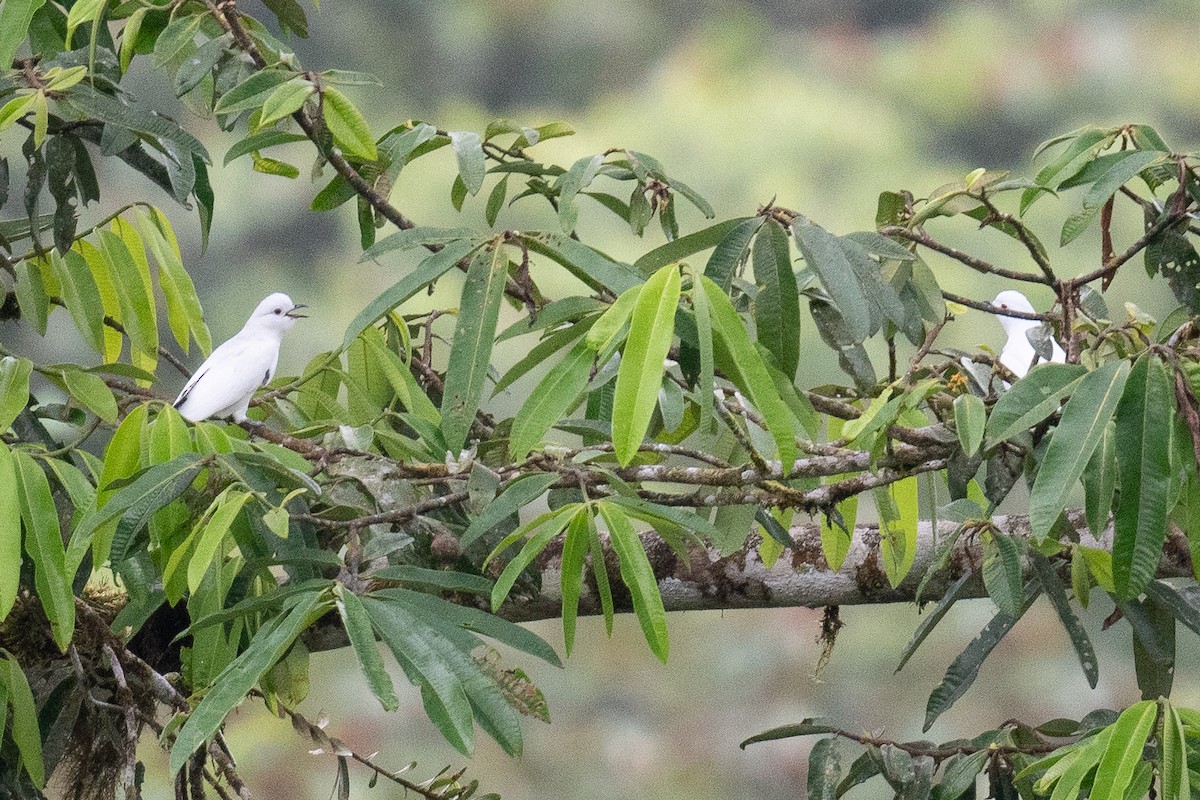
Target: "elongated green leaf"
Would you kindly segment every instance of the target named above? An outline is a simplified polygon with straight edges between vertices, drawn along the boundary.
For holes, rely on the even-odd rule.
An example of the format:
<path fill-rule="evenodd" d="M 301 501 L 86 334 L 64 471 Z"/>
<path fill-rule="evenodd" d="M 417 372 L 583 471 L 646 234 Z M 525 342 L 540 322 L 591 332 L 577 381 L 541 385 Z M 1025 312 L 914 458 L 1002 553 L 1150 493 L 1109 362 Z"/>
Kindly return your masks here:
<path fill-rule="evenodd" d="M 348 98 L 338 90 L 327 86 L 322 90 L 322 116 L 335 141 L 347 154 L 369 161 L 377 159 L 377 150 L 374 138 L 363 116 Z"/>
<path fill-rule="evenodd" d="M 494 343 L 500 305 L 507 279 L 508 258 L 502 247 L 496 245 L 493 249 L 480 251 L 471 262 L 461 297 L 459 314 L 450 355 L 441 408 L 442 428 L 448 446 L 453 453 L 459 451 L 466 441 L 482 397 Z"/>
<path fill-rule="evenodd" d="M 1112 728 L 1110 727 L 1085 740 L 1081 746 L 1051 768 L 1047 775 L 1051 780 L 1041 779 L 1034 785 L 1040 793 L 1048 791 L 1054 778 L 1052 800 L 1075 800 L 1079 795 L 1081 786 L 1088 776 L 1095 770 L 1112 738 Z"/>
<path fill-rule="evenodd" d="M 506 487 L 504 491 L 488 504 L 484 511 L 474 518 L 460 538 L 460 546 L 466 548 L 482 535 L 495 527 L 546 492 L 560 478 L 557 473 L 525 475 L 515 480 Z"/>
<path fill-rule="evenodd" d="M 252 494 L 242 491 L 235 491 L 225 497 L 202 530 L 188 564 L 187 573 L 187 582 L 189 591 L 196 592 L 210 566 L 219 554 L 219 548 L 224 541 L 235 519 Z"/>
<path fill-rule="evenodd" d="M 580 503 L 567 505 L 540 515 L 508 535 L 493 551 L 488 557 L 488 561 L 522 537 L 528 536 L 528 539 L 518 554 L 505 567 L 497 579 L 492 591 L 491 604 L 493 612 L 501 606 L 520 575 L 546 547 L 552 539 L 560 534 L 577 514 L 587 513 Z"/>
<path fill-rule="evenodd" d="M 1187 759 L 1187 744 L 1186 735 L 1179 715 L 1170 701 L 1163 701 L 1161 721 L 1157 737 L 1159 744 L 1159 760 L 1160 796 L 1165 800 L 1190 800 L 1192 795 L 1190 777 Z"/>
<path fill-rule="evenodd" d="M 727 220 L 693 233 L 678 238 L 648 252 L 636 260 L 633 267 L 649 275 L 667 264 L 679 262 L 697 253 L 717 246 L 729 235 L 731 231 L 746 222 L 748 218 L 743 217 Z"/>
<path fill-rule="evenodd" d="M 839 729 L 818 719 L 808 718 L 800 722 L 776 727 L 752 736 L 739 743 L 739 749 L 745 749 L 748 745 L 768 741 L 774 741 L 802 736 L 834 733 Z"/>
<path fill-rule="evenodd" d="M 468 241 L 454 241 L 425 259 L 412 271 L 377 297 L 361 311 L 349 325 L 343 339 L 343 345 L 348 346 L 364 330 L 373 324 L 393 308 L 403 303 L 451 269 L 461 260 L 470 256 L 483 243 Z"/>
<path fill-rule="evenodd" d="M 839 738 L 832 737 L 816 742 L 810 752 L 806 786 L 807 797 L 811 800 L 836 800 L 838 786 L 843 777 L 839 747 Z"/>
<path fill-rule="evenodd" d="M 190 155 L 198 156 L 205 164 L 210 162 L 206 149 L 197 139 L 169 118 L 155 113 L 140 105 L 125 103 L 92 87 L 88 82 L 84 81 L 70 88 L 65 94 L 64 101 L 82 111 L 85 115 L 96 118 L 102 122 L 155 137 L 178 146 L 184 151 L 176 164 L 190 162 Z M 189 17 L 199 22 L 200 16 Z"/>
<path fill-rule="evenodd" d="M 603 288 L 618 294 L 643 283 L 644 276 L 628 264 L 617 262 L 602 253 L 567 236 L 554 233 L 525 234 L 521 238 L 530 251 L 550 258 L 567 268 L 573 275 L 594 288 Z"/>
<path fill-rule="evenodd" d="M 393 233 L 378 241 L 364 252 L 359 262 L 374 259 L 386 253 L 394 251 L 404 251 L 419 247 L 433 245 L 447 245 L 471 238 L 476 234 L 469 228 L 413 227 Z"/>
<path fill-rule="evenodd" d="M 754 301 L 754 314 L 758 340 L 774 357 L 778 367 L 789 381 L 794 380 L 800 353 L 800 322 L 799 299 L 795 275 L 792 269 L 788 236 L 782 225 L 774 220 L 769 220 L 754 242 L 752 262 L 755 280 L 761 287 Z"/>
<path fill-rule="evenodd" d="M 916 477 L 912 476 L 890 484 L 885 488 L 877 489 L 874 494 L 880 519 L 881 553 L 886 575 L 890 584 L 894 587 L 898 586 L 907 575 L 915 561 L 919 520 L 918 515 L 918 489 Z"/>
<path fill-rule="evenodd" d="M 9 68 L 21 44 L 26 38 L 33 15 L 43 5 L 46 0 L 6 0 L 0 8 L 0 63 L 5 69 Z"/>
<path fill-rule="evenodd" d="M 1141 701 L 1125 710 L 1112 727 L 1112 737 L 1099 764 L 1093 784 L 1092 800 L 1123 800 L 1126 790 L 1133 778 L 1134 770 L 1142 759 L 1143 749 L 1157 719 L 1157 704 L 1153 701 Z"/>
<path fill-rule="evenodd" d="M 3 658 L 6 669 L 2 669 L 3 683 L 8 695 L 8 704 L 12 710 L 10 733 L 12 740 L 16 743 L 21 763 L 35 786 L 40 789 L 45 784 L 45 767 L 43 759 L 41 734 L 39 728 L 37 708 L 31 688 L 23 671 L 14 657 Z"/>
<path fill-rule="evenodd" d="M 982 400 L 977 396 L 967 393 L 955 398 L 954 405 L 955 426 L 959 441 L 965 455 L 969 457 L 977 453 L 982 443 L 985 426 L 987 419 L 985 406 Z"/>
<path fill-rule="evenodd" d="M 1067 633 L 1090 687 L 1095 688 L 1098 680 L 1098 660 L 1085 628 L 1071 607 L 1066 591 L 1049 559 L 1035 549 L 1030 548 L 1028 553 L 1035 572 Z"/>
<path fill-rule="evenodd" d="M 712 310 L 715 364 L 753 403 L 761 413 L 775 442 L 784 475 L 790 473 L 795 461 L 797 449 L 792 423 L 793 416 L 776 389 L 764 362 L 751 341 L 741 319 L 726 293 L 706 277 L 702 277 L 701 282 Z"/>
<path fill-rule="evenodd" d="M 692 286 L 689 294 L 696 326 L 697 346 L 699 358 L 699 371 L 697 377 L 696 396 L 700 410 L 698 429 L 702 435 L 708 435 L 713 428 L 713 411 L 715 376 L 715 368 L 712 317 L 712 310 L 702 284 L 702 271 L 692 268 Z"/>
<path fill-rule="evenodd" d="M 621 464 L 628 464 L 638 451 L 648 429 L 657 400 L 664 367 L 663 363 L 674 337 L 674 321 L 679 302 L 681 281 L 678 268 L 672 265 L 661 269 L 647 280 L 640 292 L 633 311 L 630 330 L 622 356 L 616 383 L 612 418 L 614 451 Z"/>
<path fill-rule="evenodd" d="M 169 325 L 175 339 L 186 355 L 189 351 L 190 337 L 194 339 L 206 356 L 211 350 L 211 339 L 193 281 L 184 266 L 178 244 L 164 214 L 155 208 L 152 215 L 138 208 L 137 217 L 137 226 L 158 267 L 158 282 L 166 301 Z"/>
<path fill-rule="evenodd" d="M 169 766 L 170 774 L 176 775 L 197 749 L 218 730 L 226 716 L 276 663 L 300 633 L 319 616 L 318 610 L 322 602 L 323 593 L 313 592 L 299 596 L 288 611 L 280 616 L 277 623 L 260 628 L 244 652 L 221 673 L 180 730 L 172 747 Z"/>
<path fill-rule="evenodd" d="M 17 274 L 14 291 L 22 317 L 29 322 L 40 336 L 45 336 L 49 311 L 49 298 L 41 268 L 32 260 L 26 259 L 16 266 Z"/>
<path fill-rule="evenodd" d="M 450 132 L 450 142 L 455 154 L 459 173 L 469 193 L 473 196 L 478 193 L 483 184 L 486 173 L 486 166 L 484 153 L 482 147 L 482 140 L 479 134 L 471 131 Z"/>
<path fill-rule="evenodd" d="M 117 490 L 104 506 L 86 516 L 78 525 L 76 535 L 86 537 L 102 525 L 118 517 L 122 518 L 121 535 L 113 540 L 111 556 L 114 562 L 120 562 L 125 558 L 133 536 L 155 511 L 175 499 L 187 488 L 203 466 L 201 456 L 195 453 L 185 452 L 168 462 L 155 465 L 145 470 L 133 481 Z"/>
<path fill-rule="evenodd" d="M 1120 154 L 1120 158 L 1115 160 L 1103 174 L 1098 176 L 1086 193 L 1082 210 L 1068 218 L 1063 227 L 1060 239 L 1060 245 L 1065 246 L 1079 236 L 1090 224 L 1106 201 L 1122 186 L 1134 178 L 1140 172 L 1154 162 L 1164 158 L 1162 153 L 1151 151 L 1129 150 Z"/>
<path fill-rule="evenodd" d="M 999 642 L 1016 623 L 1020 616 L 1015 618 L 1001 611 L 987 624 L 981 632 L 954 661 L 948 669 L 942 681 L 929 696 L 923 730 L 927 731 L 942 713 L 949 709 L 972 685 L 983 662 Z M 1019 610 L 1022 616 L 1033 603 L 1040 592 L 1040 584 L 1032 582 L 1025 587 L 1024 600 Z"/>
<path fill-rule="evenodd" d="M 307 140 L 304 135 L 280 130 L 269 129 L 248 136 L 230 147 L 226 153 L 223 162 L 226 166 L 237 158 L 249 154 L 257 153 L 262 150 L 273 146 Z M 255 73 L 255 75 L 262 75 L 267 73 Z"/>
<path fill-rule="evenodd" d="M 75 618 L 74 597 L 72 587 L 74 575 L 67 574 L 65 552 L 57 511 L 45 473 L 35 460 L 25 452 L 19 450 L 12 452 L 22 518 L 25 526 L 24 545 L 26 552 L 34 562 L 37 595 L 50 622 L 54 641 L 64 653 L 72 640 Z"/>
<path fill-rule="evenodd" d="M 362 602 L 374 627 L 411 680 L 420 684 L 427 713 L 446 739 L 462 753 L 469 754 L 473 748 L 474 735 L 471 705 L 461 681 L 447 659 L 453 659 L 452 648 L 447 641 L 427 624 L 423 623 L 408 609 L 396 602 L 386 602 L 371 595 Z"/>
<path fill-rule="evenodd" d="M 1094 452 L 1084 472 L 1083 479 L 1085 494 L 1084 508 L 1088 526 L 1094 536 L 1099 537 L 1107 528 L 1118 477 L 1118 464 L 1116 452 L 1116 430 L 1115 423 L 1110 422 L 1106 428 L 1100 443 Z"/>
<path fill-rule="evenodd" d="M 1030 519 L 1033 537 L 1037 540 L 1043 539 L 1063 511 L 1068 496 L 1099 443 L 1121 397 L 1130 369 L 1127 361 L 1114 361 L 1098 368 L 1083 378 L 1063 410 L 1060 422 L 1053 434 L 1032 489 L 1030 505 Z"/>
<path fill-rule="evenodd" d="M 203 43 L 189 56 L 181 64 L 175 74 L 173 82 L 176 96 L 181 97 L 194 89 L 206 78 L 210 77 L 218 62 L 225 56 L 227 49 L 233 42 L 233 34 L 227 33 Z"/>
<path fill-rule="evenodd" d="M 16 418 L 29 402 L 29 378 L 34 364 L 27 359 L 7 356 L 0 358 L 0 431 L 7 431 Z"/>
<path fill-rule="evenodd" d="M 375 696 L 385 711 L 394 711 L 399 706 L 391 679 L 387 672 L 377 647 L 374 631 L 364 606 L 358 596 L 339 585 L 335 590 L 336 606 L 362 672 Z"/>
<path fill-rule="evenodd" d="M 13 456 L 7 444 L 0 444 L 0 621 L 6 618 L 14 605 L 18 590 L 22 562 L 21 515 L 21 504 Z"/>
<path fill-rule="evenodd" d="M 101 355 L 105 354 L 104 338 L 104 311 L 99 290 L 85 259 L 79 252 L 72 250 L 60 257 L 56 250 L 51 256 L 51 262 L 62 289 L 64 301 L 71 316 L 85 343 Z"/>
<path fill-rule="evenodd" d="M 102 0 L 79 0 L 70 7 L 67 19 L 67 29 L 65 39 L 67 47 L 71 47 L 74 31 L 79 25 L 89 23 L 97 19 L 107 3 Z"/>
<path fill-rule="evenodd" d="M 856 343 L 866 339 L 871 329 L 871 309 L 854 269 L 836 236 L 801 216 L 792 224 L 794 236 L 807 265 L 819 276 L 823 285 L 840 312 L 848 334 Z"/>
<path fill-rule="evenodd" d="M 480 575 L 418 567 L 411 565 L 394 565 L 377 570 L 371 574 L 375 578 L 398 581 L 411 585 L 416 585 L 457 592 L 467 592 L 477 594 L 490 594 L 493 584 L 491 580 Z"/>
<path fill-rule="evenodd" d="M 561 604 L 565 650 L 568 657 L 572 651 L 576 628 L 576 623 L 586 555 L 590 547 L 591 539 L 597 535 L 592 514 L 587 513 L 574 516 L 567 528 L 564 538 L 562 558 L 562 569 L 560 583 L 562 597 Z"/>
<path fill-rule="evenodd" d="M 113 283 L 120 302 L 121 318 L 133 348 L 150 359 L 152 364 L 157 358 L 158 337 L 156 315 L 151 287 L 143 279 L 143 275 L 122 238 L 108 230 L 102 230 L 97 233 L 104 259 L 109 268 Z"/>
<path fill-rule="evenodd" d="M 512 459 L 519 462 L 540 442 L 545 433 L 568 412 L 577 402 L 581 393 L 587 385 L 595 355 L 585 340 L 580 340 L 562 361 L 557 364 L 544 376 L 515 417 L 511 428 L 509 451 Z"/>
<path fill-rule="evenodd" d="M 704 274 L 713 281 L 725 292 L 729 292 L 735 272 L 747 253 L 750 242 L 765 222 L 765 218 L 756 216 L 744 220 L 738 225 L 731 229 L 715 247 L 706 264 Z"/>
<path fill-rule="evenodd" d="M 925 616 L 902 651 L 900 660 L 895 671 L 899 672 L 940 621 L 941 621 L 956 602 L 963 597 L 968 583 L 974 577 L 974 573 L 968 572 L 958 578 L 946 591 L 933 610 Z"/>
<path fill-rule="evenodd" d="M 623 509 L 612 503 L 601 501 L 598 506 L 610 534 L 610 542 L 619 559 L 620 573 L 623 581 L 630 590 L 635 612 L 644 635 L 652 651 L 663 663 L 667 661 L 669 653 L 669 642 L 665 612 L 654 572 L 636 530 Z"/>
<path fill-rule="evenodd" d="M 1121 489 L 1115 516 L 1115 532 L 1113 546 L 1113 577 L 1118 599 L 1127 600 L 1138 595 L 1156 572 L 1166 534 L 1168 496 L 1172 475 L 1170 441 L 1175 404 L 1174 389 L 1161 360 L 1156 356 L 1146 355 L 1139 359 L 1131 371 L 1116 412 L 1116 455 L 1121 477 Z"/>
<path fill-rule="evenodd" d="M 994 532 L 984 540 L 983 578 L 989 595 L 1001 611 L 1013 617 L 1017 617 L 1023 600 L 1022 589 L 1023 582 L 1020 543 L 1014 538 L 1000 533 Z"/>

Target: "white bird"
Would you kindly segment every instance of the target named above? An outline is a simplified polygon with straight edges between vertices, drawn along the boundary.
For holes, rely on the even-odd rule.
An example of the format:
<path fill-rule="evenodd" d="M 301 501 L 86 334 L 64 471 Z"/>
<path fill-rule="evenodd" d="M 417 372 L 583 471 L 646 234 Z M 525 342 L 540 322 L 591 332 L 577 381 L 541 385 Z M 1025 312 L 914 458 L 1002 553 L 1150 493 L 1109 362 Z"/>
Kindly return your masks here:
<path fill-rule="evenodd" d="M 273 293 L 261 301 L 241 330 L 214 350 L 187 383 L 173 404 L 185 419 L 195 422 L 212 417 L 232 417 L 235 422 L 245 421 L 250 400 L 257 389 L 270 381 L 276 369 L 282 336 L 302 315 L 295 312 L 305 306 L 296 304 L 284 293 Z"/>
<path fill-rule="evenodd" d="M 1029 331 L 1040 326 L 1040 321 L 996 315 L 1007 336 L 1007 340 L 999 357 L 1000 363 L 1019 378 L 1024 377 L 1034 363 L 1044 361 L 1035 351 L 1027 336 Z M 1021 292 L 1014 290 L 1007 290 L 999 293 L 992 302 L 993 306 L 1000 309 L 1031 313 L 1035 313 L 1035 309 L 1026 297 Z M 1065 353 L 1056 341 L 1051 339 L 1052 353 L 1050 361 L 1060 363 L 1065 362 Z"/>

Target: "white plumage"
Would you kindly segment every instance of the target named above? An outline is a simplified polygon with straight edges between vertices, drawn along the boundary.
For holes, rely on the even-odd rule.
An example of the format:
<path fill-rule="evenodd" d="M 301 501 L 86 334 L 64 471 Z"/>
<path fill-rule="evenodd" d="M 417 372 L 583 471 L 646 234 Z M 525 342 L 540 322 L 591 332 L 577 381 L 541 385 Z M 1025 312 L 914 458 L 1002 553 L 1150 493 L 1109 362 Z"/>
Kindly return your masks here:
<path fill-rule="evenodd" d="M 185 419 L 194 422 L 213 417 L 232 417 L 237 423 L 246 420 L 249 403 L 256 390 L 270 381 L 275 372 L 282 336 L 302 315 L 294 312 L 305 306 L 295 304 L 285 293 L 273 293 L 261 301 L 241 330 L 214 350 L 189 380 L 173 404 Z"/>
<path fill-rule="evenodd" d="M 1034 362 L 1043 361 L 1037 354 L 1027 336 L 1027 332 L 1038 327 L 1041 323 L 1036 321 L 998 315 L 997 317 L 1007 336 L 1007 340 L 999 357 L 1000 363 L 1019 378 L 1024 377 Z M 1020 291 L 1006 290 L 998 294 L 991 304 L 997 308 L 1030 313 L 1034 313 L 1035 309 L 1029 301 Z M 1065 362 L 1065 353 L 1056 341 L 1051 338 L 1052 354 L 1050 361 L 1060 363 Z"/>

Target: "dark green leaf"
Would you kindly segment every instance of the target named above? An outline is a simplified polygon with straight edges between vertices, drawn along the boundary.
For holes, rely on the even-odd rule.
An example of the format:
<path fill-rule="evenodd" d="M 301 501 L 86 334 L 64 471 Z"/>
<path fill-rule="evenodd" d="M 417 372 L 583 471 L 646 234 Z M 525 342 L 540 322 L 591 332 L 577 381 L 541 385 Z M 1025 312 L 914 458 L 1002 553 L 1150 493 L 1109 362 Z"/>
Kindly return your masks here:
<path fill-rule="evenodd" d="M 410 565 L 395 565 L 382 568 L 371 573 L 373 578 L 398 581 L 402 583 L 429 587 L 441 590 L 479 594 L 490 594 L 494 582 L 480 575 L 419 567 Z"/>
<path fill-rule="evenodd" d="M 1156 572 L 1166 534 L 1168 494 L 1172 476 L 1170 442 L 1175 401 L 1173 386 L 1158 356 L 1146 355 L 1138 360 L 1131 371 L 1116 412 L 1116 455 L 1122 482 L 1115 518 L 1115 532 L 1113 544 L 1113 578 L 1118 599 L 1126 600 L 1139 595 Z"/>
<path fill-rule="evenodd" d="M 483 512 L 474 518 L 460 539 L 460 546 L 466 548 L 482 535 L 495 527 L 546 492 L 560 478 L 557 473 L 527 475 L 515 480 L 485 508 Z"/>
<path fill-rule="evenodd" d="M 967 393 L 959 396 L 954 400 L 954 408 L 955 428 L 961 446 L 965 455 L 972 456 L 977 453 L 982 442 L 987 418 L 986 409 L 983 400 L 972 394 Z"/>
<path fill-rule="evenodd" d="M 1043 539 L 1063 511 L 1068 496 L 1102 438 L 1108 422 L 1115 412 L 1129 374 L 1129 363 L 1124 361 L 1113 361 L 1094 370 L 1083 378 L 1063 410 L 1060 422 L 1052 436 L 1033 486 L 1030 504 L 1030 520 L 1035 540 Z"/>
<path fill-rule="evenodd" d="M 309 616 L 317 614 L 322 602 L 323 593 L 314 592 L 300 596 L 286 613 L 280 615 L 275 625 L 267 625 L 259 629 L 244 652 L 221 673 L 180 730 L 171 749 L 169 770 L 172 775 L 177 774 L 202 744 L 218 730 L 227 715 L 280 659 L 302 631 L 315 620 Z"/>
<path fill-rule="evenodd" d="M 744 224 L 749 219 L 744 217 L 731 219 L 679 238 L 646 253 L 637 260 L 633 267 L 649 275 L 665 265 L 681 261 L 694 254 L 717 246 L 730 235 L 732 230 Z M 763 223 L 760 218 L 752 218 L 759 224 Z"/>
<path fill-rule="evenodd" d="M 203 79 L 210 75 L 233 41 L 233 34 L 226 34 L 209 40 L 195 50 L 179 67 L 174 76 L 174 88 L 176 96 L 180 97 L 197 87 Z"/>
<path fill-rule="evenodd" d="M 361 600 L 352 592 L 339 586 L 335 591 L 336 603 L 343 625 L 359 663 L 360 668 L 372 691 L 385 711 L 394 711 L 398 706 L 398 702 L 391 679 L 386 670 L 377 648 L 374 631 Z"/>
<path fill-rule="evenodd" d="M 602 253 L 567 236 L 551 233 L 523 234 L 522 239 L 530 251 L 549 257 L 565 267 L 575 276 L 594 288 L 605 288 L 617 295 L 644 282 L 644 276 L 629 265 L 614 261 Z"/>
<path fill-rule="evenodd" d="M 755 281 L 761 287 L 754 301 L 754 314 L 758 340 L 774 357 L 778 367 L 789 381 L 794 380 L 800 353 L 800 324 L 799 300 L 795 274 L 792 269 L 788 237 L 782 225 L 769 219 L 755 240 L 753 251 L 753 266 Z"/>
<path fill-rule="evenodd" d="M 1019 616 L 1022 599 L 1022 580 L 1021 545 L 1018 539 L 994 531 L 991 536 L 984 538 L 984 551 L 983 577 L 989 595 L 1000 610 L 1012 617 Z"/>
<path fill-rule="evenodd" d="M 819 277 L 823 285 L 840 312 L 845 324 L 848 335 L 857 343 L 866 339 L 871 329 L 871 314 L 870 305 L 853 267 L 837 237 L 803 217 L 799 217 L 792 225 L 795 238 L 806 263 Z"/>
<path fill-rule="evenodd" d="M 1028 553 L 1035 572 L 1068 635 L 1090 687 L 1095 689 L 1098 679 L 1098 660 L 1085 628 L 1071 607 L 1065 588 L 1049 559 L 1035 549 L 1030 548 Z"/>
<path fill-rule="evenodd" d="M 450 355 L 450 365 L 447 371 L 441 408 L 442 429 L 451 452 L 460 451 L 467 439 L 482 397 L 494 342 L 500 304 L 506 286 L 508 261 L 503 247 L 496 245 L 491 249 L 483 249 L 472 259 L 461 296 L 459 314 Z"/>
<path fill-rule="evenodd" d="M 75 623 L 74 595 L 72 590 L 73 574 L 68 574 L 65 553 L 57 511 L 45 472 L 31 456 L 19 449 L 12 453 L 22 519 L 25 527 L 24 544 L 25 551 L 33 561 L 37 596 L 50 622 L 54 640 L 62 653 L 66 651 L 72 640 Z"/>
<path fill-rule="evenodd" d="M 234 160 L 244 155 L 257 152 L 268 147 L 305 140 L 305 135 L 270 129 L 246 137 L 232 146 L 226 153 L 223 163 L 227 165 Z"/>
<path fill-rule="evenodd" d="M 819 720 L 808 718 L 799 723 L 785 725 L 773 728 L 745 739 L 739 744 L 739 748 L 745 749 L 747 745 L 768 741 L 772 741 L 803 736 L 836 733 L 839 729 Z"/>

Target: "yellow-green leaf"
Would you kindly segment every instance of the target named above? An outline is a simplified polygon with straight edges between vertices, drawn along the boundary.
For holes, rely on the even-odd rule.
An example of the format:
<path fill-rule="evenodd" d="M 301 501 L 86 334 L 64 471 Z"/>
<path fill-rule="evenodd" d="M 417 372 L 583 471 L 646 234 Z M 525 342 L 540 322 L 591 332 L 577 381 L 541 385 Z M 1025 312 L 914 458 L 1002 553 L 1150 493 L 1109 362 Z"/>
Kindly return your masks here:
<path fill-rule="evenodd" d="M 377 158 L 376 145 L 366 121 L 358 110 L 345 95 L 335 89 L 327 87 L 322 91 L 322 116 L 336 143 L 347 153 L 365 160 L 372 161 Z"/>

